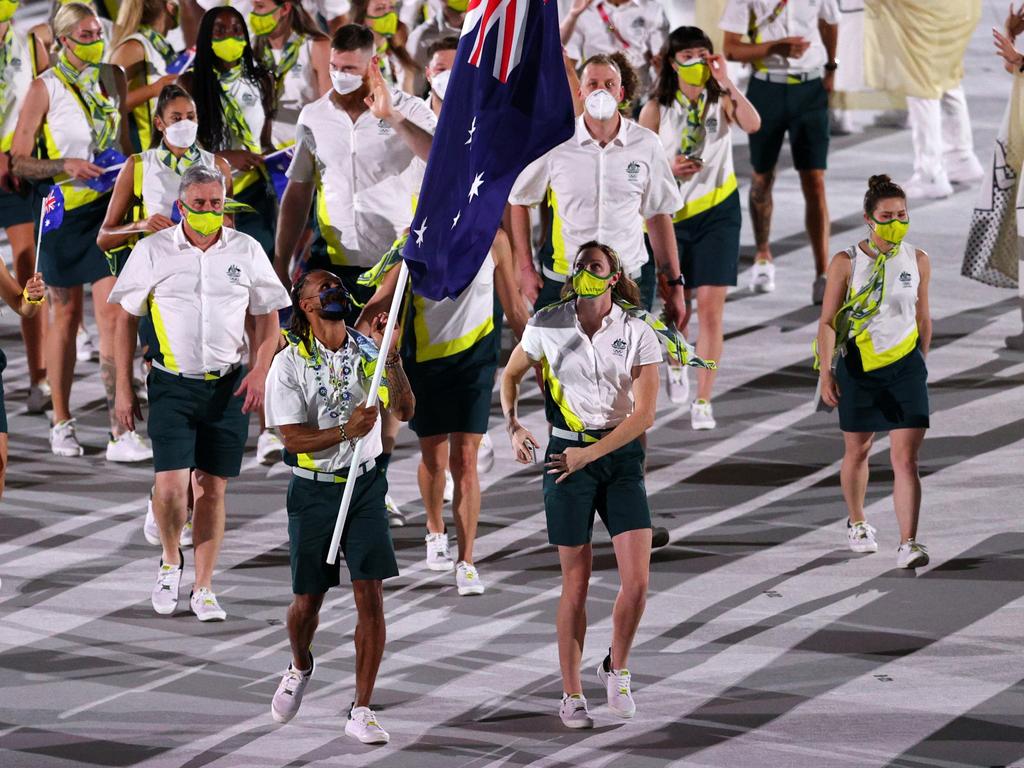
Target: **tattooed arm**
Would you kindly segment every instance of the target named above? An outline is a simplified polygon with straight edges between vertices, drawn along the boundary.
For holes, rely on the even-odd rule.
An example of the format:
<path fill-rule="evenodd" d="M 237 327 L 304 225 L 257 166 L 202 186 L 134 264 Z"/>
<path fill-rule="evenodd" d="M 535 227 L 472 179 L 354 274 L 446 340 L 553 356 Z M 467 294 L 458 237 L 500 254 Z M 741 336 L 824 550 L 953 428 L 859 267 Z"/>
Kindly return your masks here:
<path fill-rule="evenodd" d="M 31 181 L 48 179 L 62 172 L 81 180 L 96 178 L 102 173 L 102 169 L 87 160 L 75 158 L 43 159 L 33 157 L 37 138 L 47 115 L 49 104 L 49 96 L 42 80 L 37 79 L 32 82 L 19 116 L 12 141 L 11 151 L 12 163 L 11 172 L 15 175 Z"/>
<path fill-rule="evenodd" d="M 403 368 L 401 358 L 397 350 L 392 350 L 385 362 L 385 374 L 387 378 L 389 397 L 388 411 L 398 419 L 404 422 L 410 420 L 414 414 L 415 408 L 415 398 L 411 389 L 411 385 Z"/>

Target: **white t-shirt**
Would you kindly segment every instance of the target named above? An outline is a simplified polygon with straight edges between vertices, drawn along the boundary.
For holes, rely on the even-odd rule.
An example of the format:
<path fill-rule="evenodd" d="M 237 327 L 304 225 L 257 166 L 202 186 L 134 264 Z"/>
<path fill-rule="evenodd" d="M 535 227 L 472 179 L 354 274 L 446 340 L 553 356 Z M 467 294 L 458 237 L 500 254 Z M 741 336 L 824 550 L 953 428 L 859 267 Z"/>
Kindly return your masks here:
<path fill-rule="evenodd" d="M 803 37 L 811 43 L 802 57 L 793 60 L 774 53 L 755 63 L 755 68 L 774 72 L 792 74 L 811 73 L 821 70 L 828 58 L 818 27 L 819 19 L 831 24 L 839 24 L 840 16 L 837 0 L 789 0 L 776 16 L 775 11 L 780 5 L 780 0 L 728 0 L 719 26 L 722 31 L 745 35 L 749 33 L 752 15 L 757 27 L 757 41 L 766 42 L 791 37 Z"/>
<path fill-rule="evenodd" d="M 577 431 L 614 428 L 633 411 L 632 371 L 634 367 L 661 363 L 663 356 L 662 347 L 654 330 L 643 320 L 632 317 L 615 303 L 592 339 L 582 330 L 576 315 L 575 302 L 571 301 L 550 306 L 536 313 L 527 324 L 520 345 L 532 361 L 545 363 L 546 397 L 551 397 L 570 430 Z"/>

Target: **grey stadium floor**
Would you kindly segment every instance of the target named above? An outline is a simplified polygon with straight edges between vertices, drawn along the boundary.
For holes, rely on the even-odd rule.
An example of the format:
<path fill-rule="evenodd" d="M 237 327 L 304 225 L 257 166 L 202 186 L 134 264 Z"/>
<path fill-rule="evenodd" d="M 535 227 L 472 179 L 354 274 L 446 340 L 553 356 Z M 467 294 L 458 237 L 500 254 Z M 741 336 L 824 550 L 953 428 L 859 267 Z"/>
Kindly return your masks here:
<path fill-rule="evenodd" d="M 610 716 L 591 670 L 604 654 L 617 579 L 607 535 L 597 534 L 585 681 L 598 727 L 588 732 L 564 731 L 555 715 L 560 691 L 552 624 L 559 587 L 557 559 L 545 539 L 538 471 L 513 465 L 495 405 L 491 425 L 498 461 L 486 476 L 478 554 L 486 595 L 458 599 L 450 579 L 422 567 L 422 507 L 416 496 L 413 440 L 405 431 L 390 472 L 394 496 L 411 515 L 410 527 L 394 532 L 403 575 L 386 583 L 388 643 L 374 702 L 393 742 L 382 749 L 360 746 L 342 733 L 353 682 L 352 600 L 344 590 L 329 595 L 317 638 L 318 672 L 298 718 L 283 728 L 270 721 L 269 702 L 289 655 L 282 621 L 289 594 L 283 467 L 261 468 L 248 453 L 243 476 L 229 488 L 228 529 L 216 584 L 229 620 L 202 626 L 182 608 L 174 617 L 156 617 L 147 599 L 159 553 L 142 538 L 141 524 L 152 469 L 104 463 L 105 420 L 96 363 L 81 365 L 73 396 L 87 457 L 58 460 L 47 451 L 45 418 L 24 414 L 24 359 L 11 312 L 0 318 L 0 337 L 12 364 L 4 375 L 11 418 L 11 467 L 0 522 L 0 758 L 3 768 L 85 766 L 445 766 L 884 766 L 928 767 L 1024 765 L 1024 694 L 1021 630 L 1024 625 L 1024 530 L 1021 523 L 1024 355 L 1003 350 L 1002 338 L 1021 329 L 1015 294 L 970 282 L 958 275 L 975 190 L 961 188 L 948 200 L 913 204 L 910 240 L 932 255 L 935 343 L 929 362 L 933 417 L 922 455 L 924 498 L 921 533 L 933 563 L 915 573 L 895 570 L 896 532 L 884 438 L 873 454 L 868 514 L 879 529 L 881 552 L 863 557 L 846 552 L 838 474 L 842 443 L 834 416 L 812 413 L 809 348 L 818 313 L 807 304 L 811 276 L 796 175 L 787 169 L 777 181 L 775 238 L 779 289 L 756 297 L 740 284 L 726 306 L 727 344 L 715 402 L 719 430 L 694 434 L 683 410 L 664 400 L 650 436 L 649 494 L 674 543 L 654 554 L 649 605 L 631 657 L 639 714 L 629 723 Z M 909 133 L 874 128 L 835 140 L 828 180 L 835 251 L 861 234 L 859 203 L 868 173 L 910 176 Z M 980 157 L 987 160 L 1009 86 L 988 50 L 989 9 L 969 53 L 967 86 Z M 539 393 L 527 390 L 529 424 L 542 431 Z M 744 271 L 750 263 L 750 224 L 744 231 Z M 737 147 L 737 165 L 747 173 L 746 146 Z"/>

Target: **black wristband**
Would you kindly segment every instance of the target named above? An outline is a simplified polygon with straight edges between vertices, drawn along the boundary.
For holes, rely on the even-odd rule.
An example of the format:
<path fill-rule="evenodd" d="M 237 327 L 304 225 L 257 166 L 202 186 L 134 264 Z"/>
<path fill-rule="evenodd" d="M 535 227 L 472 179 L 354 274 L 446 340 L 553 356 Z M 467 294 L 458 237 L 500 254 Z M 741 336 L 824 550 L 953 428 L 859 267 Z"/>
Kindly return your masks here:
<path fill-rule="evenodd" d="M 678 286 L 683 287 L 685 286 L 685 282 L 684 278 L 682 274 L 681 274 L 675 278 L 666 279 L 666 284 L 670 286 Z"/>
<path fill-rule="evenodd" d="M 838 66 L 838 60 L 837 60 L 826 63 L 824 66 L 824 70 L 828 72 L 833 72 L 837 70 Z"/>

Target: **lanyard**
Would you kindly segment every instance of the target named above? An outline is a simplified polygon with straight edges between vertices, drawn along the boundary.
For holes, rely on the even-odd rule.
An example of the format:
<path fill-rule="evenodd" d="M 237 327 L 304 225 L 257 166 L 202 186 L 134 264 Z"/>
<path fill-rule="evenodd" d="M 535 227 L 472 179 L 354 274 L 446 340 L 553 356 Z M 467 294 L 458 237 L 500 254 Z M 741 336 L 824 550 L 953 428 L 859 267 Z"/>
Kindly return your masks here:
<path fill-rule="evenodd" d="M 603 2 L 599 2 L 596 7 L 597 11 L 601 17 L 608 30 L 621 44 L 626 50 L 631 47 L 628 41 L 622 35 L 613 22 L 612 22 Z M 784 5 L 788 0 L 783 0 Z"/>

